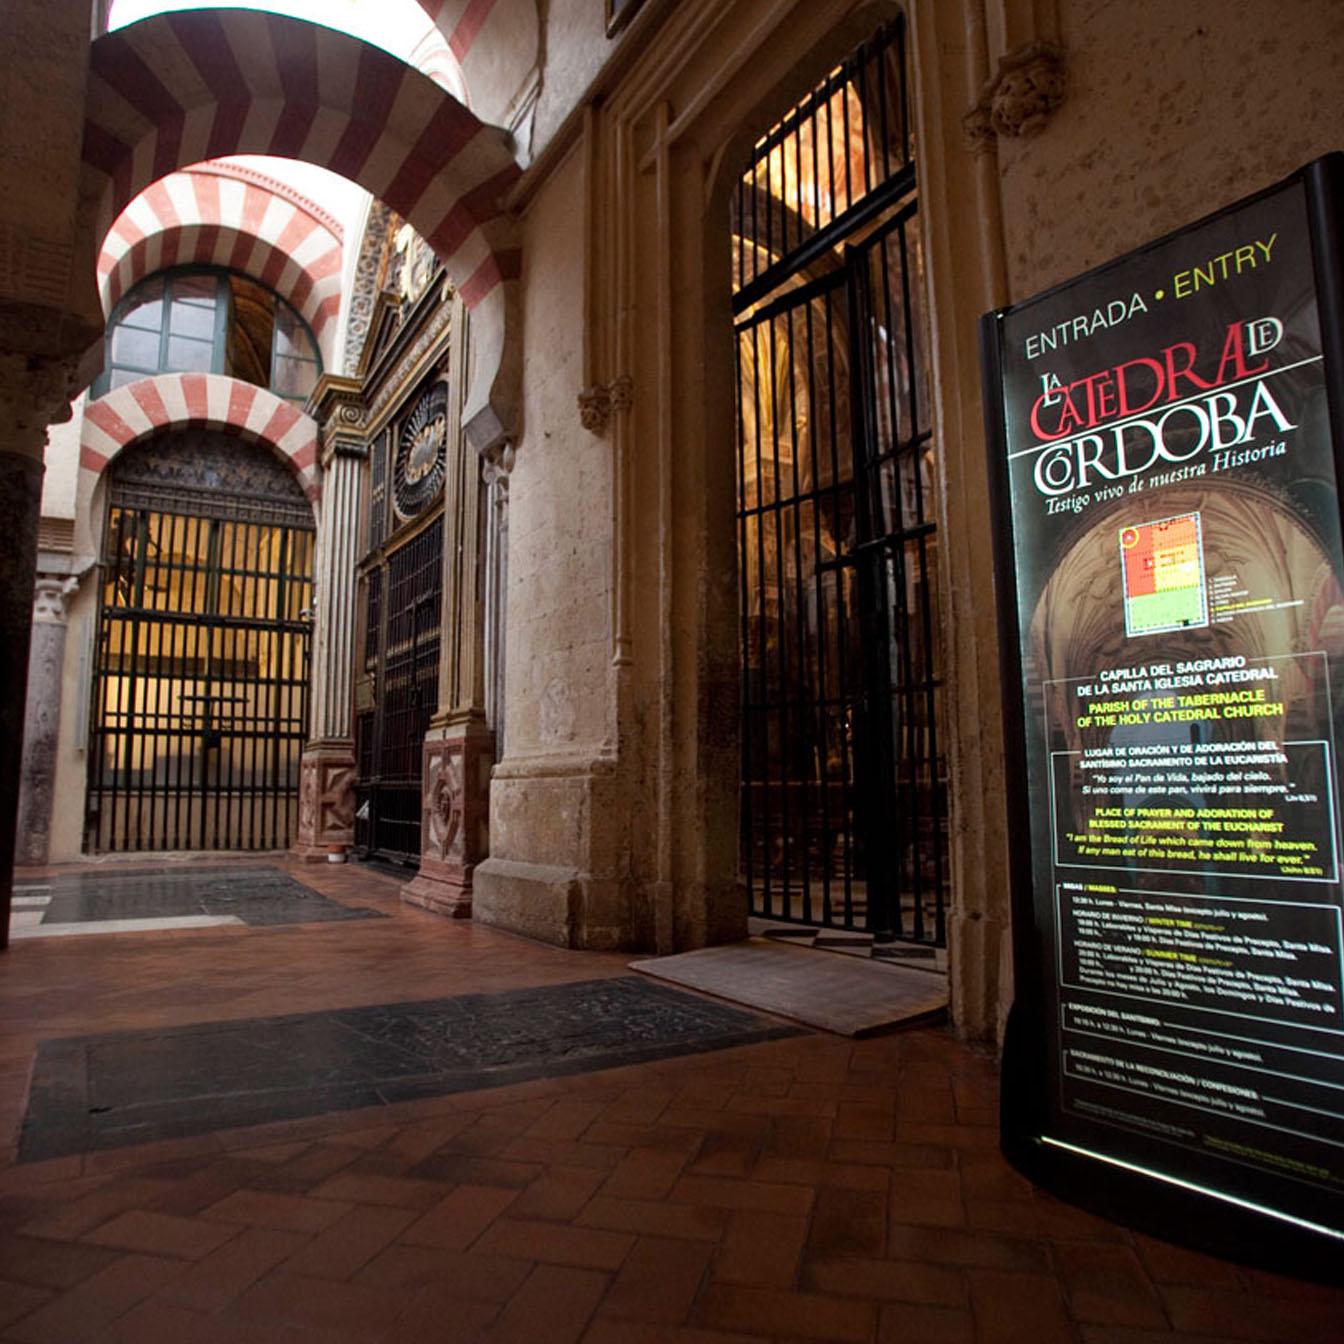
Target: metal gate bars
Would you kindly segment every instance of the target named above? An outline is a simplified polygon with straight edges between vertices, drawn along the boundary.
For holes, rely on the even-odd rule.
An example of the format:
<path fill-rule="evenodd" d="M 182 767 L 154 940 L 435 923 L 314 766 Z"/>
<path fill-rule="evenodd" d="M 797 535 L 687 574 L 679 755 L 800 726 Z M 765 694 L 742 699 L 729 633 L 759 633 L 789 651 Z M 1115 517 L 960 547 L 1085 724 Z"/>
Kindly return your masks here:
<path fill-rule="evenodd" d="M 755 915 L 867 931 L 878 937 L 944 945 L 947 885 L 946 774 L 938 737 L 943 695 L 936 590 L 935 468 L 924 369 L 921 254 L 914 164 L 905 101 L 903 29 L 899 22 L 881 31 L 762 139 L 734 200 L 738 374 L 738 533 L 741 613 L 742 861 Z"/>
<path fill-rule="evenodd" d="M 369 703 L 357 715 L 356 843 L 361 849 L 401 862 L 418 864 L 420 858 L 422 749 L 425 735 L 437 705 L 443 561 L 442 546 L 443 527 L 441 514 L 367 574 L 364 672 Z"/>
<path fill-rule="evenodd" d="M 299 496 L 292 506 L 272 492 L 269 499 L 184 483 L 190 468 L 219 450 L 198 440 L 185 440 L 171 452 L 179 483 L 161 486 L 155 478 L 156 447 L 134 457 L 113 481 L 103 555 L 103 597 L 98 629 L 91 720 L 86 848 L 99 851 L 269 849 L 288 846 L 296 824 L 299 763 L 306 730 L 314 531 L 311 511 L 280 464 L 262 464 L 250 479 L 287 487 Z M 247 447 L 233 440 L 223 452 L 248 457 Z"/>

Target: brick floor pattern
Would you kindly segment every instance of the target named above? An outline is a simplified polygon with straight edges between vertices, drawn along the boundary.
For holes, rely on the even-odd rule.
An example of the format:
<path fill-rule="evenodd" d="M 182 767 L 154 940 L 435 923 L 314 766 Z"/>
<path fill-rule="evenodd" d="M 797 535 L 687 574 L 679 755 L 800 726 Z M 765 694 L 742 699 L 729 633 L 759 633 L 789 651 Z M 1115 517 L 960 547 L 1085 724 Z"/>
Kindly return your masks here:
<path fill-rule="evenodd" d="M 0 1340 L 15 1344 L 277 1344 L 405 1341 L 409 1344 L 744 1344 L 846 1341 L 863 1344 L 1221 1344 L 1231 1341 L 1329 1341 L 1344 1338 L 1344 1292 L 1249 1270 L 1134 1234 L 1037 1192 L 1006 1165 L 996 1149 L 996 1063 L 936 1028 L 855 1041 L 819 1034 L 581 1075 L 30 1164 L 0 1168 Z M 303 875 L 338 899 L 376 901 L 393 919 L 286 929 L 116 935 L 25 944 L 0 960 L 0 1102 L 9 1130 L 16 1130 L 28 1060 L 39 1037 L 407 997 L 407 985 L 426 996 L 625 973 L 625 959 L 565 952 L 399 907 L 392 884 L 348 870 Z"/>

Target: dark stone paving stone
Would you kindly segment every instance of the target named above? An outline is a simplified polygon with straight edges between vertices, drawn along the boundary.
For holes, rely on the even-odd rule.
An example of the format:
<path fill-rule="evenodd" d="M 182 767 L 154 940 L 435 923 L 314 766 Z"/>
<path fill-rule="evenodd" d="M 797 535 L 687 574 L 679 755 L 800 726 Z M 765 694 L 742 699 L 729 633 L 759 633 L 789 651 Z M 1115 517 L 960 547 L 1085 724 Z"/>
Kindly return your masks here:
<path fill-rule="evenodd" d="M 636 976 L 581 983 L 306 1014 L 48 1041 L 39 1045 L 18 1160 L 31 1161 L 280 1120 L 427 1097 L 718 1049 L 798 1034 L 798 1030 L 744 1010 L 696 997 Z"/>
<path fill-rule="evenodd" d="M 117 919 L 148 919 L 192 915 L 233 916 L 254 927 L 386 917 L 374 909 L 346 906 L 311 889 L 286 874 L 267 868 L 197 868 L 160 872 L 73 874 L 50 879 L 51 900 L 44 912 L 43 924 L 96 922 Z"/>

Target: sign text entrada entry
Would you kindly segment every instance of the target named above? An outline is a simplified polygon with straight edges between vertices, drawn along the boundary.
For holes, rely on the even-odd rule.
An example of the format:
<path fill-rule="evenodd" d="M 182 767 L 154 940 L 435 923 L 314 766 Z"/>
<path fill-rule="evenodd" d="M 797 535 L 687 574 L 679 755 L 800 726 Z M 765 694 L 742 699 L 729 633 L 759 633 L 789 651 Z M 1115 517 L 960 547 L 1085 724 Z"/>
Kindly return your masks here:
<path fill-rule="evenodd" d="M 1042 295 L 985 317 L 982 331 L 996 509 L 1011 804 L 1016 809 L 1013 899 L 1017 997 L 1004 1053 L 1004 1144 L 1011 1158 L 1046 1186 L 1173 1238 L 1201 1241 L 1246 1257 L 1344 1258 L 1344 992 L 1339 755 L 1344 736 L 1344 579 L 1339 483 L 1344 450 L 1340 254 L 1344 156 L 1329 156 L 1268 191 Z"/>

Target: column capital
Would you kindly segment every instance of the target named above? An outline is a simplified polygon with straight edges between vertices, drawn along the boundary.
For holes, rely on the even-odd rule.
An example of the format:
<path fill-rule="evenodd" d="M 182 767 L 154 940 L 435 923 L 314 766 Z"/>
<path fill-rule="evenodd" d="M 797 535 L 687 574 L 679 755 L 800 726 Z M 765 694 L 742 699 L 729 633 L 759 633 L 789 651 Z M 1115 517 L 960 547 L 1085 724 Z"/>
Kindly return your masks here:
<path fill-rule="evenodd" d="M 72 414 L 71 402 L 78 393 L 79 356 L 39 356 L 0 347 L 0 422 L 9 428 L 9 442 L 2 447 L 29 456 L 42 456 L 47 426 L 69 420 Z"/>
<path fill-rule="evenodd" d="M 77 576 L 39 574 L 35 582 L 33 612 L 33 623 L 65 625 L 67 620 L 67 600 L 78 586 L 79 580 Z"/>
<path fill-rule="evenodd" d="M 322 449 L 321 460 L 323 468 L 327 468 L 335 457 L 366 458 L 368 453 L 368 407 L 364 397 L 364 384 L 361 378 L 332 374 L 322 375 L 309 400 L 309 406 L 320 427 Z"/>

